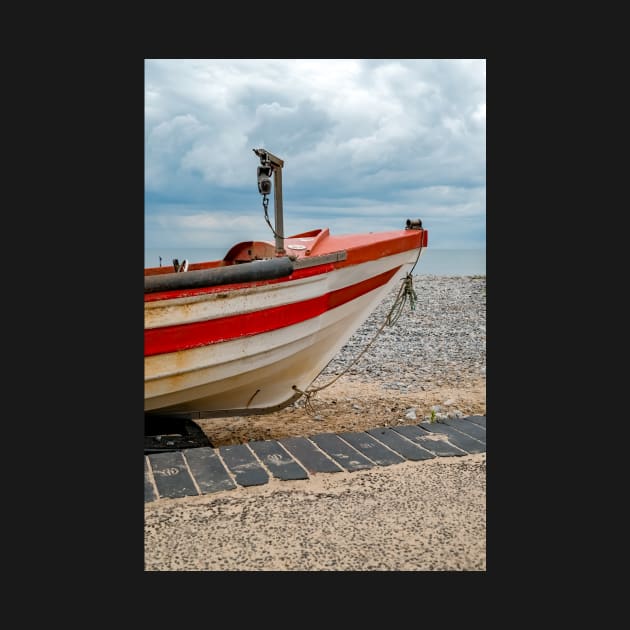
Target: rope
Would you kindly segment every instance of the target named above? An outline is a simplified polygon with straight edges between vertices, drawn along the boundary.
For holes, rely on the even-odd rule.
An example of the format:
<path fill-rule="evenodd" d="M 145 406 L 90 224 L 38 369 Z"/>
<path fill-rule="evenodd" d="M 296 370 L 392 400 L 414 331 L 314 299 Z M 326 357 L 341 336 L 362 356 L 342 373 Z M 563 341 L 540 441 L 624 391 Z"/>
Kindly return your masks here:
<path fill-rule="evenodd" d="M 397 323 L 402 313 L 405 304 L 409 301 L 411 310 L 415 310 L 415 306 L 418 300 L 413 284 L 412 273 L 419 259 L 423 247 L 420 247 L 417 258 L 412 268 L 403 279 L 400 289 L 388 314 L 372 338 L 365 347 L 353 361 L 340 373 L 329 382 L 319 387 L 302 390 L 295 385 L 291 388 L 305 397 L 305 408 L 309 414 L 314 412 L 311 402 L 311 398 L 318 392 L 330 386 L 353 367 L 371 346 L 381 333 L 385 326 L 392 326 Z"/>
<path fill-rule="evenodd" d="M 409 300 L 411 310 L 415 310 L 415 305 L 417 302 L 417 295 L 413 287 L 413 282 L 411 274 L 409 272 L 404 279 L 399 294 L 386 319 L 386 324 L 390 326 L 394 325 L 400 317 L 405 304 Z"/>

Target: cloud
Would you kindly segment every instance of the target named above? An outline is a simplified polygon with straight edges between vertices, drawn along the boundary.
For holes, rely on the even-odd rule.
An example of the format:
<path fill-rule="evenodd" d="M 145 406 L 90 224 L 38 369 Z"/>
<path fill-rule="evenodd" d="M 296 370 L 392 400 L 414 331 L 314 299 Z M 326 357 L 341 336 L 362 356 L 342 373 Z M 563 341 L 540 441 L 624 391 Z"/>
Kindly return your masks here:
<path fill-rule="evenodd" d="M 485 60 L 363 60 L 359 59 L 185 60 L 145 60 L 145 245 L 191 245 L 210 240 L 226 247 L 236 240 L 247 240 L 270 232 L 263 220 L 256 180 L 258 160 L 251 150 L 263 146 L 286 161 L 283 173 L 285 227 L 296 226 L 294 232 L 328 226 L 334 234 L 359 229 L 362 216 L 370 219 L 369 231 L 398 228 L 407 217 L 425 215 L 439 231 L 432 242 L 463 243 L 471 247 L 485 247 L 485 141 L 486 95 Z"/>

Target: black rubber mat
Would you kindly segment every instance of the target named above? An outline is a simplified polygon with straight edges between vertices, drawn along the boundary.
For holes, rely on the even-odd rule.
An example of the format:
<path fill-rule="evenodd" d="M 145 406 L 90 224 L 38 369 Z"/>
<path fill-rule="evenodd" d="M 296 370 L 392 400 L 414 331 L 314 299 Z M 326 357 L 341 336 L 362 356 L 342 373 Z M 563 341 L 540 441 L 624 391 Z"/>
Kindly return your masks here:
<path fill-rule="evenodd" d="M 407 459 L 414 461 L 429 459 L 434 457 L 433 453 L 411 442 L 391 429 L 384 427 L 367 430 L 367 432 L 375 438 Z"/>
<path fill-rule="evenodd" d="M 374 463 L 370 461 L 355 449 L 342 440 L 338 435 L 332 433 L 316 434 L 310 438 L 313 442 L 334 459 L 337 463 L 350 472 L 374 467 Z"/>
<path fill-rule="evenodd" d="M 486 444 L 486 430 L 478 425 L 467 420 L 455 418 L 453 419 L 446 419 L 441 422 L 458 430 Z"/>
<path fill-rule="evenodd" d="M 267 483 L 269 479 L 268 473 L 264 469 L 255 457 L 247 445 L 243 444 L 220 447 L 218 450 L 223 460 L 234 476 L 238 484 L 242 486 L 250 486 L 261 485 Z"/>
<path fill-rule="evenodd" d="M 160 498 L 175 498 L 187 496 L 193 496 L 199 494 L 195 487 L 181 452 L 166 452 L 162 453 L 149 454 L 148 456 Z"/>
<path fill-rule="evenodd" d="M 296 457 L 309 473 L 325 473 L 342 472 L 343 469 L 325 455 L 310 441 L 304 437 L 291 437 L 278 440 L 282 445 Z"/>
<path fill-rule="evenodd" d="M 209 447 L 201 447 L 199 448 L 187 449 L 183 451 L 184 456 L 196 482 L 200 490 L 203 494 L 216 492 L 226 490 L 234 489 L 236 485 L 218 456 L 214 449 Z"/>
<path fill-rule="evenodd" d="M 442 423 L 436 422 L 432 424 L 424 423 L 417 425 L 422 429 L 434 433 L 440 433 L 446 436 L 449 442 L 470 454 L 486 452 L 486 448 L 485 444 L 469 436 L 464 434 L 449 426 Z"/>
<path fill-rule="evenodd" d="M 291 455 L 276 441 L 272 440 L 266 440 L 264 441 L 256 441 L 248 443 L 250 447 L 258 457 L 276 478 L 283 480 L 292 480 L 307 479 L 308 475 L 307 471 L 295 461 Z"/>
<path fill-rule="evenodd" d="M 382 466 L 386 466 L 406 461 L 402 457 L 376 440 L 366 432 L 362 432 L 340 433 L 340 437 L 350 443 L 352 446 L 378 465 Z"/>
<path fill-rule="evenodd" d="M 454 446 L 444 439 L 438 439 L 432 438 L 430 434 L 415 425 L 396 426 L 394 430 L 413 442 L 439 456 L 459 456 L 466 455 L 466 452 Z"/>

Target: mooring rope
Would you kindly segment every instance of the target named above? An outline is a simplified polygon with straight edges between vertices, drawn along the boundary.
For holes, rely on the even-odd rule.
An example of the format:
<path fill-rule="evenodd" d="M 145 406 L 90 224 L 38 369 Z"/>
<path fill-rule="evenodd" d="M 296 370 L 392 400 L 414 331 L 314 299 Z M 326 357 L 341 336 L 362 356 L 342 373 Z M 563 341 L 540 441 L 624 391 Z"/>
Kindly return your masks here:
<path fill-rule="evenodd" d="M 340 373 L 329 382 L 321 386 L 302 390 L 295 385 L 291 388 L 305 397 L 305 408 L 309 414 L 314 412 L 311 402 L 311 398 L 318 392 L 330 386 L 353 367 L 371 346 L 381 333 L 385 326 L 392 326 L 397 323 L 402 313 L 405 304 L 409 302 L 411 310 L 415 310 L 415 306 L 418 300 L 416 291 L 413 286 L 413 280 L 412 273 L 419 259 L 423 247 L 420 247 L 417 257 L 412 268 L 402 280 L 402 283 L 394 302 L 383 322 L 372 338 L 365 347 L 353 361 Z"/>

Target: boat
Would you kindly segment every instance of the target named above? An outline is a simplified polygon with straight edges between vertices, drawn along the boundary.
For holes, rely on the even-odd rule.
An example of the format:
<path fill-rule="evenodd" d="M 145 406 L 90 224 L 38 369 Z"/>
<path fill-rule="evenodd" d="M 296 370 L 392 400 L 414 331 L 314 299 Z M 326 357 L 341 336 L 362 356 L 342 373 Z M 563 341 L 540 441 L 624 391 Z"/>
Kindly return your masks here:
<path fill-rule="evenodd" d="M 275 237 L 270 241 L 246 240 L 233 245 L 221 260 L 193 263 L 174 261 L 172 266 L 144 268 L 144 417 L 153 414 L 206 418 L 269 413 L 283 408 L 300 398 L 347 341 L 395 286 L 411 278 L 411 273 L 429 239 L 420 219 L 407 219 L 404 226 L 396 230 L 333 235 L 326 226 L 290 236 L 284 236 L 282 198 L 282 168 L 285 162 L 265 149 L 253 149 L 260 161 L 258 168 L 258 189 L 263 198 L 265 218 Z M 267 208 L 272 189 L 274 196 L 274 226 L 270 221 Z"/>

